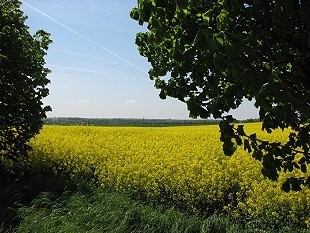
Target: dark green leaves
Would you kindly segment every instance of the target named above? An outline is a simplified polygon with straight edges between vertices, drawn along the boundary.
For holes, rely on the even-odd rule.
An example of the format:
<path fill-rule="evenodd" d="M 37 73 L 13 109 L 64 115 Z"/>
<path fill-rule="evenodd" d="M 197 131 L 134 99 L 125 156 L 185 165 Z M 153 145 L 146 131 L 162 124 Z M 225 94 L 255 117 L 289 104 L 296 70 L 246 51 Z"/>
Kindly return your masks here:
<path fill-rule="evenodd" d="M 223 144 L 223 150 L 225 155 L 229 156 L 233 155 L 237 148 L 237 145 L 231 141 L 227 140 L 225 140 Z"/>
<path fill-rule="evenodd" d="M 130 12 L 130 17 L 135 20 L 139 20 L 139 10 L 137 8 L 133 8 Z"/>
<path fill-rule="evenodd" d="M 246 135 L 244 131 L 244 125 L 238 125 L 237 128 L 237 134 L 240 136 L 245 136 Z"/>
<path fill-rule="evenodd" d="M 220 71 L 223 72 L 225 72 L 227 68 L 226 60 L 223 54 L 219 53 L 215 54 L 215 55 L 213 59 L 214 67 Z"/>
<path fill-rule="evenodd" d="M 257 160 L 261 161 L 263 157 L 263 154 L 261 150 L 256 150 L 252 153 L 252 157 Z"/>
<path fill-rule="evenodd" d="M 282 185 L 282 189 L 286 192 L 289 192 L 290 190 L 295 191 L 300 191 L 301 189 L 301 185 L 305 182 L 301 179 L 297 179 L 299 178 L 290 177 L 292 178 L 288 178 Z"/>
<path fill-rule="evenodd" d="M 160 90 L 160 98 L 172 97 L 187 103 L 190 117 L 207 117 L 222 118 L 224 122 L 220 124 L 221 137 L 224 153 L 231 156 L 236 150 L 236 146 L 241 146 L 257 160 L 262 162 L 262 173 L 271 180 L 276 180 L 280 171 L 292 171 L 299 170 L 306 175 L 309 164 L 309 130 L 310 108 L 309 37 L 310 33 L 309 8 L 307 1 L 253 1 L 246 8 L 243 2 L 237 1 L 210 1 L 168 0 L 164 1 L 144 0 L 138 0 L 138 7 L 131 10 L 131 16 L 141 24 L 147 22 L 148 33 L 138 33 L 136 41 L 140 54 L 146 57 L 151 64 L 150 78 L 156 82 L 155 86 Z M 262 122 L 263 130 L 271 134 L 277 127 L 283 130 L 288 129 L 292 130 L 287 142 L 271 142 L 263 140 L 254 132 L 246 134 L 243 126 L 232 126 L 233 119 L 223 115 L 238 107 L 244 98 L 255 101 L 255 105 L 259 110 L 259 115 Z M 300 178 L 298 184 L 307 185 L 306 178 Z M 296 183 L 290 183 L 283 186 L 296 189 Z M 168 85 L 161 85 L 161 81 L 165 80 Z M 305 158 L 296 163 L 297 158 Z M 171 73 L 171 77 L 166 76 Z"/>
<path fill-rule="evenodd" d="M 188 4 L 188 0 L 177 0 L 176 3 L 178 8 L 183 9 L 187 8 Z"/>
<path fill-rule="evenodd" d="M 161 89 L 159 96 L 161 99 L 166 99 L 167 96 L 166 91 L 162 90 Z"/>
<path fill-rule="evenodd" d="M 306 157 L 302 157 L 299 161 L 298 164 L 300 165 L 300 169 L 303 173 L 307 173 L 307 162 Z"/>
<path fill-rule="evenodd" d="M 138 46 L 142 46 L 145 42 L 147 39 L 147 34 L 145 33 L 137 33 L 136 39 L 136 43 Z"/>
<path fill-rule="evenodd" d="M 51 71 L 43 66 L 46 64 L 44 58 L 47 52 L 48 47 L 51 42 L 50 34 L 42 30 L 37 31 L 34 35 L 29 34 L 28 27 L 25 23 L 26 18 L 20 8 L 21 3 L 16 0 L 4 1 L 0 4 L 0 68 L 0 84 L 1 88 L 0 95 L 0 157 L 4 157 L 14 159 L 21 156 L 25 156 L 31 148 L 27 144 L 30 139 L 38 133 L 43 124 L 42 119 L 46 117 L 46 112 L 52 109 L 48 106 L 42 106 L 42 98 L 46 97 L 49 92 L 46 86 L 49 82 L 47 76 Z"/>
<path fill-rule="evenodd" d="M 244 139 L 244 150 L 248 151 L 250 154 L 252 151 L 252 147 L 251 147 L 248 139 Z"/>
<path fill-rule="evenodd" d="M 223 11 L 222 9 L 220 13 L 216 18 L 216 25 L 219 30 L 227 30 L 229 27 L 228 23 L 229 17 L 229 12 L 227 10 L 223 9 Z"/>
<path fill-rule="evenodd" d="M 223 143 L 223 150 L 225 155 L 229 156 L 233 155 L 237 148 L 237 145 L 238 144 L 240 144 L 240 138 L 238 137 L 237 136 L 237 144 L 236 143 L 235 143 L 231 140 L 236 136 L 234 132 L 233 126 L 234 125 L 230 124 L 234 119 L 230 116 L 228 116 L 220 122 L 220 131 L 221 135 L 220 139 Z"/>
<path fill-rule="evenodd" d="M 137 16 L 138 13 L 139 15 L 139 22 L 141 25 L 141 22 L 148 22 L 151 16 L 153 9 L 155 5 L 155 2 L 151 0 L 139 0 L 138 3 L 138 7 L 139 11 L 137 10 L 133 13 L 134 15 L 132 16 Z"/>

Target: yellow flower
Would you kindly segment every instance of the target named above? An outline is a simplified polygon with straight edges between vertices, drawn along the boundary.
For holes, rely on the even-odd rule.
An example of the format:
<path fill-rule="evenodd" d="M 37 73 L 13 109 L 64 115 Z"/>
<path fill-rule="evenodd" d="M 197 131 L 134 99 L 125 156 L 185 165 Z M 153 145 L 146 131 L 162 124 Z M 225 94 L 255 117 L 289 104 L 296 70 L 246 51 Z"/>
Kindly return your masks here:
<path fill-rule="evenodd" d="M 302 221 L 310 227 L 310 189 L 305 189 L 299 192 L 284 193 L 281 189 L 281 184 L 290 174 L 280 174 L 279 183 L 269 181 L 262 176 L 260 163 L 252 159 L 248 153 L 239 148 L 233 156 L 227 157 L 223 154 L 221 144 L 219 140 L 219 126 L 169 127 L 123 127 L 45 126 L 41 132 L 31 143 L 33 150 L 30 155 L 30 162 L 35 166 L 51 167 L 56 172 L 64 170 L 74 173 L 82 173 L 96 176 L 99 181 L 99 185 L 135 193 L 139 193 L 158 200 L 167 200 L 184 205 L 195 211 L 207 209 L 217 204 L 234 216 L 265 217 L 279 221 L 284 218 L 295 222 Z M 287 132 L 278 131 L 273 134 L 260 133 L 259 137 L 283 141 Z M 260 131 L 261 124 L 248 124 L 245 128 L 251 131 Z"/>

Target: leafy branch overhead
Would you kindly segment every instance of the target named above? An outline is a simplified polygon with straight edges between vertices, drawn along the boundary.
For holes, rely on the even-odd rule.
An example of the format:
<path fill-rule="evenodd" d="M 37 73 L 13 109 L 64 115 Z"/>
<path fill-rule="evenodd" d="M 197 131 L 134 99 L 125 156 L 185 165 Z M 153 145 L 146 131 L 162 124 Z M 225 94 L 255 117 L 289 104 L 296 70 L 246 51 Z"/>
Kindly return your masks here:
<path fill-rule="evenodd" d="M 262 162 L 262 174 L 273 180 L 277 180 L 280 171 L 288 171 L 299 170 L 298 175 L 287 180 L 283 185 L 284 190 L 299 190 L 304 185 L 310 187 L 309 168 L 310 160 L 309 156 L 310 76 L 310 2 L 305 0 L 271 1 L 229 0 L 212 1 L 194 0 L 138 0 L 137 5 L 130 13 L 131 17 L 141 25 L 146 23 L 148 31 L 137 33 L 136 42 L 140 54 L 148 59 L 152 66 L 149 72 L 149 76 L 154 82 L 156 88 L 160 89 L 160 96 L 163 100 L 168 96 L 176 98 L 187 104 L 191 117 L 197 117 L 206 118 L 211 117 L 223 119 L 220 127 L 224 153 L 231 156 L 238 146 L 242 146 L 256 159 Z M 262 130 L 272 133 L 276 128 L 291 130 L 286 143 L 265 141 L 258 138 L 255 134 L 247 135 L 244 131 L 242 126 L 234 126 L 232 116 L 225 116 L 229 110 L 238 108 L 245 99 L 254 100 L 262 123 Z"/>

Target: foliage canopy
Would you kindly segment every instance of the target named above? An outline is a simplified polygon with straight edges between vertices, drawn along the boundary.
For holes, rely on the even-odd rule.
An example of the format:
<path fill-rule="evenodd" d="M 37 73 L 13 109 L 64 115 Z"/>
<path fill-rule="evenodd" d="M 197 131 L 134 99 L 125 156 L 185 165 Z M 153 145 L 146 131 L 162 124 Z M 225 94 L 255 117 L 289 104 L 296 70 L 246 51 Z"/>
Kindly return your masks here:
<path fill-rule="evenodd" d="M 39 130 L 42 125 L 42 119 L 46 117 L 46 112 L 50 110 L 49 106 L 43 107 L 42 98 L 47 96 L 49 92 L 46 86 L 49 82 L 47 76 L 51 71 L 44 67 L 45 63 L 44 57 L 51 41 L 48 33 L 42 30 L 37 31 L 33 36 L 29 33 L 29 27 L 25 25 L 26 16 L 20 9 L 21 3 L 17 0 L 6 1 L 2 0 L 0 2 L 0 103 L 0 157 L 15 158 L 19 156 L 25 155 L 30 148 L 27 143 Z"/>
<path fill-rule="evenodd" d="M 291 189 L 299 190 L 303 184 L 310 186 L 310 180 L 307 168 L 310 162 L 309 154 L 310 70 L 310 2 L 306 0 L 271 1 L 235 0 L 176 0 L 138 0 L 137 7 L 133 8 L 130 14 L 133 19 L 138 21 L 140 25 L 147 24 L 147 31 L 138 33 L 136 37 L 136 41 L 140 54 L 148 59 L 152 66 L 149 72 L 149 76 L 155 83 L 155 87 L 161 90 L 160 97 L 164 99 L 168 96 L 176 98 L 186 103 L 191 117 L 207 118 L 212 116 L 223 120 L 220 125 L 222 146 L 226 155 L 231 155 L 235 152 L 237 145 L 243 145 L 244 149 L 250 152 L 254 158 L 262 161 L 262 174 L 273 180 L 277 180 L 279 171 L 283 170 L 288 171 L 299 170 L 301 175 L 293 176 L 284 183 L 282 188 L 287 191 Z M 255 105 L 259 110 L 259 115 L 262 122 L 262 129 L 269 133 L 278 128 L 284 129 L 289 128 L 291 132 L 286 143 L 272 142 L 257 138 L 256 134 L 247 135 L 244 131 L 243 125 L 233 126 L 234 117 L 226 115 L 229 110 L 238 108 L 244 99 L 255 100 Z"/>

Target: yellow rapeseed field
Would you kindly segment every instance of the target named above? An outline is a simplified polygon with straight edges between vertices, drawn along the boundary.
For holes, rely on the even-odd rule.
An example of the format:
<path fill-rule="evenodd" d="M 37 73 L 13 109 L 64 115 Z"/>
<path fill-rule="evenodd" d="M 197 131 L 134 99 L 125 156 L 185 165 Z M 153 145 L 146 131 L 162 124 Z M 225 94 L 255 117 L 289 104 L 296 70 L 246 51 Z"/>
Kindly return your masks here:
<path fill-rule="evenodd" d="M 305 189 L 299 192 L 292 192 L 286 193 L 281 190 L 281 183 L 289 174 L 281 174 L 279 183 L 273 182 L 266 179 L 261 175 L 261 164 L 240 148 L 232 157 L 228 157 L 223 154 L 221 144 L 219 140 L 219 126 L 212 126 L 155 127 L 105 127 L 83 126 L 45 126 L 41 132 L 31 143 L 34 150 L 30 155 L 30 160 L 34 165 L 43 166 L 50 166 L 57 171 L 65 170 L 73 173 L 84 173 L 96 176 L 101 186 L 132 193 L 156 200 L 184 206 L 194 211 L 202 211 L 209 214 L 216 210 L 225 211 L 235 218 L 254 218 L 258 217 L 267 218 L 274 221 L 289 221 L 310 225 L 310 189 Z M 260 124 L 247 124 L 245 129 L 249 131 L 260 131 Z M 285 140 L 285 134 L 280 131 L 271 136 L 277 140 Z M 259 133 L 260 137 L 270 137 L 270 135 Z"/>

